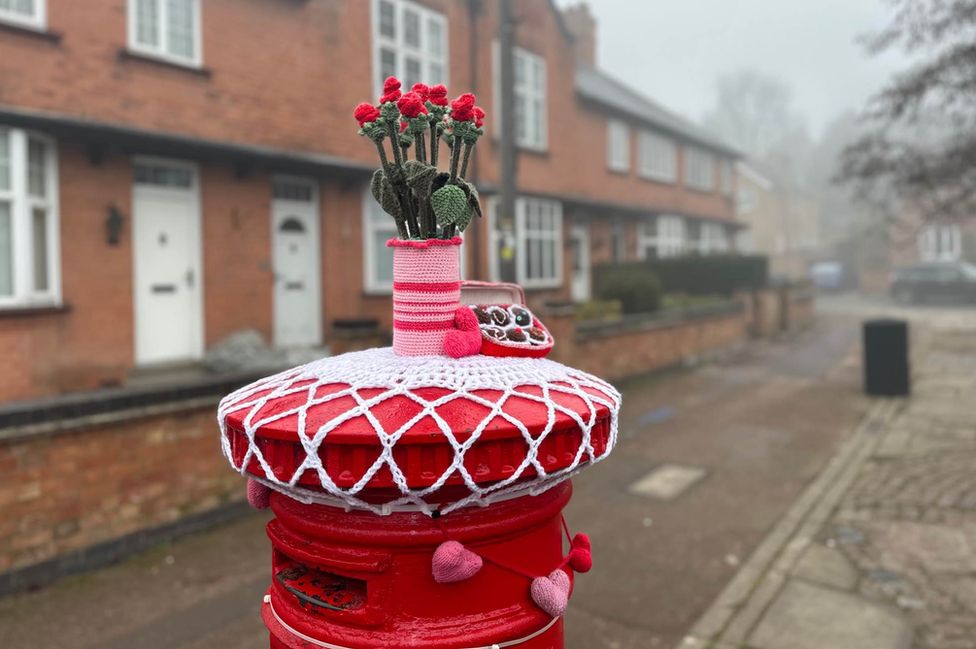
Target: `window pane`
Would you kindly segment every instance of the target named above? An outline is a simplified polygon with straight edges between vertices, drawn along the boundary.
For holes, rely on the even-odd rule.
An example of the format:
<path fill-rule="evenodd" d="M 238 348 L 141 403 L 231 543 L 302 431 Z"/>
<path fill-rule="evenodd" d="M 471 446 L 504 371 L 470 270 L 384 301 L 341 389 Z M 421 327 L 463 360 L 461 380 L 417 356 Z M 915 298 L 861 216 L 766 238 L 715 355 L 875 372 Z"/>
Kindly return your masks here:
<path fill-rule="evenodd" d="M 33 256 L 33 284 L 35 292 L 45 292 L 49 291 L 48 254 L 48 242 L 47 211 L 42 208 L 34 208 L 32 212 L 32 234 Z"/>
<path fill-rule="evenodd" d="M 46 184 L 45 180 L 46 170 L 46 147 L 44 143 L 34 139 L 30 139 L 28 145 L 28 190 L 30 195 L 42 198 L 46 196 Z"/>
<path fill-rule="evenodd" d="M 10 172 L 9 131 L 0 128 L 0 191 L 10 189 Z"/>
<path fill-rule="evenodd" d="M 443 38 L 444 38 L 443 31 L 441 24 L 438 20 L 428 19 L 428 50 L 432 55 L 439 56 L 443 53 L 444 49 Z"/>
<path fill-rule="evenodd" d="M 195 41 L 196 17 L 195 13 L 196 0 L 168 0 L 168 15 L 167 36 L 169 53 L 178 56 L 188 58 L 195 58 Z"/>
<path fill-rule="evenodd" d="M 307 202 L 313 201 L 313 189 L 311 185 L 305 182 L 284 180 L 279 179 L 274 181 L 273 188 L 273 198 L 280 199 Z"/>
<path fill-rule="evenodd" d="M 429 66 L 429 76 L 428 80 L 431 85 L 442 83 L 444 83 L 443 65 L 437 63 L 431 63 Z"/>
<path fill-rule="evenodd" d="M 136 14 L 135 18 L 136 22 L 136 40 L 140 44 L 156 47 L 160 45 L 158 38 L 158 0 L 136 0 L 135 10 Z"/>
<path fill-rule="evenodd" d="M 391 248 L 387 247 L 386 242 L 391 238 L 396 236 L 396 231 L 383 228 L 374 230 L 373 235 L 374 266 L 373 270 L 374 274 L 374 280 L 377 285 L 391 284 L 393 280 L 393 253 Z"/>
<path fill-rule="evenodd" d="M 382 86 L 383 81 L 390 76 L 397 76 L 396 53 L 390 49 L 382 48 L 380 54 L 380 81 L 379 85 Z"/>
<path fill-rule="evenodd" d="M 521 86 L 525 83 L 526 71 L 525 72 L 526 62 L 525 57 L 516 52 L 514 56 L 514 84 L 517 86 Z"/>
<path fill-rule="evenodd" d="M 395 10 L 393 5 L 389 1 L 382 0 L 379 5 L 379 30 L 381 35 L 390 38 L 395 38 L 396 33 L 395 28 Z"/>
<path fill-rule="evenodd" d="M 138 164 L 135 168 L 135 183 L 177 188 L 191 188 L 193 175 L 191 170 L 180 167 L 172 167 L 161 165 Z"/>
<path fill-rule="evenodd" d="M 0 295 L 9 296 L 13 294 L 13 262 L 12 255 L 13 251 L 12 242 L 11 205 L 6 202 L 0 202 Z"/>
<path fill-rule="evenodd" d="M 0 11 L 8 12 L 30 17 L 33 17 L 35 13 L 35 0 L 0 0 Z"/>
<path fill-rule="evenodd" d="M 415 12 L 408 9 L 404 13 L 404 42 L 410 47 L 420 48 L 420 16 Z"/>
<path fill-rule="evenodd" d="M 414 58 L 406 57 L 405 64 L 404 85 L 407 89 L 414 84 L 421 81 L 421 66 L 420 61 Z"/>
<path fill-rule="evenodd" d="M 530 129 L 529 141 L 534 144 L 539 145 L 543 145 L 543 129 L 542 125 L 543 113 L 543 108 L 541 100 L 537 99 L 532 102 L 532 123 Z"/>

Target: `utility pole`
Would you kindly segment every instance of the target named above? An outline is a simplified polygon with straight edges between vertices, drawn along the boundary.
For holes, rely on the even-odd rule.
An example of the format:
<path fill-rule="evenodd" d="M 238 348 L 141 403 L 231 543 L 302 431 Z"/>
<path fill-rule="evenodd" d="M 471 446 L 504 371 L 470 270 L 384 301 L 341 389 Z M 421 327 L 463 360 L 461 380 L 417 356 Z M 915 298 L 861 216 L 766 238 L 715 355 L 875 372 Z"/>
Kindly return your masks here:
<path fill-rule="evenodd" d="M 516 152 L 514 113 L 515 100 L 514 89 L 514 37 L 515 23 L 513 13 L 513 0 L 500 0 L 500 16 L 498 37 L 500 65 L 500 185 L 500 199 L 494 225 L 496 232 L 494 253 L 499 261 L 498 268 L 501 281 L 516 282 L 516 252 L 515 219 L 517 159 Z"/>

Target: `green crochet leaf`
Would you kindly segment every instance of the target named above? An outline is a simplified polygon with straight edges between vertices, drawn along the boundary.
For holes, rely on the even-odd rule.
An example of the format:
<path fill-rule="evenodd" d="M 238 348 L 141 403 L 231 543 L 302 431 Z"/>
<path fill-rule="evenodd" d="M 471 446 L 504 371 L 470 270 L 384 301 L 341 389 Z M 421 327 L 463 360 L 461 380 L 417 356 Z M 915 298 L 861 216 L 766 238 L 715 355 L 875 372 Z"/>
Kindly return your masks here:
<path fill-rule="evenodd" d="M 377 169 L 373 175 L 370 188 L 373 196 L 377 202 L 381 205 L 382 209 L 396 219 L 401 218 L 401 207 L 395 191 L 391 183 L 382 169 Z"/>
<path fill-rule="evenodd" d="M 480 196 L 474 184 L 467 181 L 463 181 L 463 186 L 467 193 L 469 206 L 480 219 L 483 215 L 480 202 Z"/>
<path fill-rule="evenodd" d="M 411 189 L 415 197 L 421 200 L 425 199 L 430 196 L 433 182 L 438 173 L 437 168 L 416 160 L 409 160 L 404 163 L 406 175 L 406 182 Z"/>
<path fill-rule="evenodd" d="M 461 188 L 455 185 L 445 185 L 431 194 L 431 205 L 439 225 L 444 226 L 454 225 L 462 232 L 470 222 L 472 217 L 472 209 L 469 203 L 468 194 Z"/>

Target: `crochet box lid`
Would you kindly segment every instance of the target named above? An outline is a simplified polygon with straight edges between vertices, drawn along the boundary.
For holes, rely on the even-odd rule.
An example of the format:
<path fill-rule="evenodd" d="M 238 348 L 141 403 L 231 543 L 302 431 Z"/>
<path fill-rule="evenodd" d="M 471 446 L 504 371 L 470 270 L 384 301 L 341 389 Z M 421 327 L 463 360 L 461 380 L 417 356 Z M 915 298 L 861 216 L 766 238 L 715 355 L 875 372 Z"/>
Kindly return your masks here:
<path fill-rule="evenodd" d="M 470 357 L 460 359 L 396 356 L 389 347 L 350 353 L 316 361 L 252 383 L 223 398 L 218 413 L 224 453 L 236 469 L 298 500 L 369 509 L 382 515 L 403 508 L 448 512 L 456 508 L 546 490 L 588 465 L 606 457 L 616 442 L 620 394 L 609 384 L 588 374 L 545 359 Z"/>

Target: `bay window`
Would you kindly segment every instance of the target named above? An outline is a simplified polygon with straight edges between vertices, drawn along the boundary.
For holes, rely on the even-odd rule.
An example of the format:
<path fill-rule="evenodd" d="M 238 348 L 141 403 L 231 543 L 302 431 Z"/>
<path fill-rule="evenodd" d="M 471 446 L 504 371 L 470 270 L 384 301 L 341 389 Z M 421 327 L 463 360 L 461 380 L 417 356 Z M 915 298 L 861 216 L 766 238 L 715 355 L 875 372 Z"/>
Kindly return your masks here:
<path fill-rule="evenodd" d="M 685 185 L 690 188 L 705 191 L 712 191 L 715 186 L 715 178 L 714 159 L 712 155 L 706 151 L 692 146 L 685 146 Z"/>
<path fill-rule="evenodd" d="M 680 216 L 674 215 L 663 215 L 647 219 L 640 223 L 638 237 L 638 255 L 640 259 L 652 259 L 678 256 L 686 252 L 686 236 L 684 219 Z"/>
<path fill-rule="evenodd" d="M 525 197 L 518 197 L 515 206 L 515 233 L 514 245 L 516 282 L 527 288 L 555 288 L 562 284 L 563 245 L 562 204 L 557 201 Z M 498 213 L 499 201 L 496 196 L 487 201 L 490 252 L 489 259 L 491 278 L 497 282 L 500 278 L 500 238 Z"/>
<path fill-rule="evenodd" d="M 18 129 L 0 127 L 0 306 L 28 306 L 57 304 L 60 300 L 56 165 L 56 152 L 54 142 L 41 135 Z"/>

